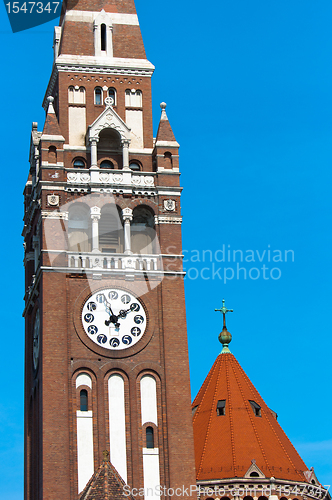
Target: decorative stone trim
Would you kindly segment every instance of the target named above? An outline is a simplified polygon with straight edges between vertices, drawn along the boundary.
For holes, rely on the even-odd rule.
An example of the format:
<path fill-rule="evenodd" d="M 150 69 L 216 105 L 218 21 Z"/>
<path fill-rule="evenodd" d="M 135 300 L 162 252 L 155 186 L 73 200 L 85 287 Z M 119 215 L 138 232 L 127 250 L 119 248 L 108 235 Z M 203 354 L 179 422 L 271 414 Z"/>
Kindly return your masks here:
<path fill-rule="evenodd" d="M 73 10 L 71 11 L 67 11 L 63 22 L 67 21 L 76 22 L 86 22 L 90 23 L 94 21 L 95 17 L 101 13 L 97 11 L 87 11 Z M 136 14 L 114 13 L 108 13 L 111 20 L 112 24 L 139 26 L 138 16 Z"/>
<path fill-rule="evenodd" d="M 47 201 L 48 205 L 53 206 L 59 206 L 60 199 L 59 195 L 55 195 L 53 194 L 51 195 L 47 195 Z"/>
<path fill-rule="evenodd" d="M 159 224 L 182 224 L 182 217 L 166 216 L 158 216 L 158 220 Z"/>
<path fill-rule="evenodd" d="M 49 211 L 46 211 L 44 210 L 40 212 L 43 219 L 47 218 L 51 219 L 55 219 L 68 220 L 68 212 Z"/>

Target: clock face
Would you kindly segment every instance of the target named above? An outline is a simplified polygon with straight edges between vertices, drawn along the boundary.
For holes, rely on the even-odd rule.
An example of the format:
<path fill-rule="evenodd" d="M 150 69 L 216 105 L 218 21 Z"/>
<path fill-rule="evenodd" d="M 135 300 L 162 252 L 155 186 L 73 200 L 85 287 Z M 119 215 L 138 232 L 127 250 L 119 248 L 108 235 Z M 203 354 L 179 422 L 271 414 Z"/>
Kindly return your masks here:
<path fill-rule="evenodd" d="M 88 337 L 96 344 L 106 349 L 113 350 L 123 350 L 133 346 L 142 338 L 146 328 L 146 314 L 142 304 L 137 298 L 130 293 L 126 291 L 114 288 L 109 288 L 94 293 L 84 304 L 81 317 L 84 330 Z"/>
<path fill-rule="evenodd" d="M 40 316 L 39 309 L 38 309 L 35 316 L 34 326 L 33 335 L 33 366 L 35 370 L 37 369 L 39 357 L 39 344 L 40 324 Z"/>

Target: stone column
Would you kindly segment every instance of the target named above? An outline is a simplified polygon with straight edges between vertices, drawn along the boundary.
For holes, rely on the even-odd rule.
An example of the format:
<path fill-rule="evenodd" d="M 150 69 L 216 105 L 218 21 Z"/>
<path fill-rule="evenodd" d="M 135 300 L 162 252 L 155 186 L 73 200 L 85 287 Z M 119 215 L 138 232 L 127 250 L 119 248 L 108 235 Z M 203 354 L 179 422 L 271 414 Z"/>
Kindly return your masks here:
<path fill-rule="evenodd" d="M 129 145 L 130 141 L 126 139 L 124 140 L 122 140 L 123 156 L 123 169 L 126 170 L 130 170 L 129 167 Z"/>
<path fill-rule="evenodd" d="M 99 139 L 95 137 L 91 137 L 93 138 L 90 138 L 91 159 L 91 169 L 97 169 L 97 144 L 99 140 Z"/>
<path fill-rule="evenodd" d="M 101 216 L 101 210 L 99 207 L 95 206 L 90 209 L 90 213 L 92 221 L 92 252 L 96 252 L 97 250 L 99 253 L 99 220 Z"/>
<path fill-rule="evenodd" d="M 127 254 L 131 254 L 131 235 L 130 224 L 132 220 L 133 216 L 132 215 L 132 211 L 130 208 L 126 208 L 122 210 L 122 214 L 124 222 L 124 253 Z"/>

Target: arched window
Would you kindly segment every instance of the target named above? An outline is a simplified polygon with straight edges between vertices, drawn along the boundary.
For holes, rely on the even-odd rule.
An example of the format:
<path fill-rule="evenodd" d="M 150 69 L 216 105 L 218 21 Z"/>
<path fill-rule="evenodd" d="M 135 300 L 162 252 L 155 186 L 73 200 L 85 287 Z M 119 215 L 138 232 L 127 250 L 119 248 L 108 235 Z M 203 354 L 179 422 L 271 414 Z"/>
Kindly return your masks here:
<path fill-rule="evenodd" d="M 106 26 L 103 22 L 100 27 L 101 41 L 101 51 L 106 51 Z"/>
<path fill-rule="evenodd" d="M 99 223 L 99 251 L 106 253 L 122 253 L 123 249 L 123 229 L 119 211 L 115 205 L 107 205 L 101 209 L 101 215 Z"/>
<path fill-rule="evenodd" d="M 96 87 L 94 93 L 94 101 L 95 105 L 102 105 L 102 89 L 100 87 Z"/>
<path fill-rule="evenodd" d="M 83 159 L 79 158 L 75 158 L 73 162 L 73 167 L 76 168 L 85 168 L 85 161 Z"/>
<path fill-rule="evenodd" d="M 250 473 L 250 477 L 259 477 L 259 476 L 258 472 L 254 471 Z"/>
<path fill-rule="evenodd" d="M 82 389 L 80 392 L 80 411 L 88 411 L 88 393 L 86 389 Z"/>
<path fill-rule="evenodd" d="M 72 86 L 71 85 L 68 89 L 68 102 L 70 103 L 74 103 L 74 87 Z"/>
<path fill-rule="evenodd" d="M 169 152 L 165 152 L 164 155 L 164 168 L 172 168 L 172 154 Z"/>
<path fill-rule="evenodd" d="M 121 137 L 118 131 L 112 128 L 104 128 L 99 134 L 98 151 L 110 152 L 111 151 L 121 151 Z"/>
<path fill-rule="evenodd" d="M 81 203 L 76 203 L 71 206 L 69 210 L 68 221 L 68 242 L 70 251 L 79 252 L 89 252 L 91 248 L 91 219 L 88 207 Z"/>
<path fill-rule="evenodd" d="M 153 248 L 153 243 L 155 238 L 154 217 L 152 213 L 148 208 L 143 206 L 139 206 L 134 209 L 133 214 L 133 220 L 131 226 L 131 247 L 133 252 L 139 254 L 150 254 L 154 253 Z"/>
<path fill-rule="evenodd" d="M 137 161 L 132 161 L 134 162 L 130 162 L 129 166 L 131 170 L 135 171 L 139 171 L 141 170 L 141 166 L 140 165 Z"/>
<path fill-rule="evenodd" d="M 116 90 L 113 88 L 109 88 L 108 91 L 108 97 L 111 97 L 113 100 L 113 105 L 116 106 Z"/>
<path fill-rule="evenodd" d="M 100 164 L 100 168 L 105 169 L 114 169 L 114 165 L 111 161 L 107 160 L 103 160 Z"/>
<path fill-rule="evenodd" d="M 85 88 L 83 87 L 79 87 L 76 97 L 77 98 L 76 102 L 79 104 L 85 104 Z"/>
<path fill-rule="evenodd" d="M 142 107 L 142 91 L 138 90 L 137 89 L 135 98 L 135 102 L 134 106 L 137 107 Z"/>
<path fill-rule="evenodd" d="M 149 425 L 146 429 L 146 448 L 154 448 L 154 431 L 152 427 L 150 426 Z"/>
<path fill-rule="evenodd" d="M 57 154 L 56 147 L 54 146 L 50 146 L 48 150 L 48 163 L 57 163 Z"/>
<path fill-rule="evenodd" d="M 70 86 L 68 89 L 68 100 L 69 104 L 85 104 L 85 89 L 82 85 L 81 87 L 76 86 Z"/>
<path fill-rule="evenodd" d="M 131 89 L 132 90 L 128 89 L 125 92 L 125 106 L 128 107 L 142 107 L 142 92 L 141 90 Z"/>

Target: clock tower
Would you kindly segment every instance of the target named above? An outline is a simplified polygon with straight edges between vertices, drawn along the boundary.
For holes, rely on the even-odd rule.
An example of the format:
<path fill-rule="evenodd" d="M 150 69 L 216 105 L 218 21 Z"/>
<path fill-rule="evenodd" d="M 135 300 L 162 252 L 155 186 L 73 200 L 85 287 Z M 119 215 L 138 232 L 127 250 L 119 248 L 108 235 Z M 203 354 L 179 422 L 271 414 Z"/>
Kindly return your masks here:
<path fill-rule="evenodd" d="M 47 114 L 43 130 L 39 132 L 37 122 L 32 125 L 29 174 L 24 193 L 25 203 L 24 229 L 25 247 L 25 422 L 25 500 L 77 499 L 94 473 L 102 465 L 106 451 L 113 467 L 130 488 L 145 488 L 145 499 L 158 498 L 157 487 L 165 488 L 161 497 L 166 498 L 168 488 L 187 488 L 195 484 L 195 476 L 182 261 L 178 144 L 171 129 L 163 102 L 157 137 L 153 139 L 152 122 L 151 77 L 155 67 L 147 60 L 133 0 L 69 0 L 63 8 L 59 27 L 55 27 L 53 68 L 43 105 Z"/>

